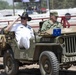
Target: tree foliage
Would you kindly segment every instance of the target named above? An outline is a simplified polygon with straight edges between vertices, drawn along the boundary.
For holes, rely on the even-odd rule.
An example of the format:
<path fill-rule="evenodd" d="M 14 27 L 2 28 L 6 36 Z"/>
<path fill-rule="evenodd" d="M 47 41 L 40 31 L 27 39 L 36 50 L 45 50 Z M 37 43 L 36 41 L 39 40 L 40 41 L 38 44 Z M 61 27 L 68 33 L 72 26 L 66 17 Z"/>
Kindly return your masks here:
<path fill-rule="evenodd" d="M 76 0 L 50 0 L 50 5 L 51 9 L 57 9 L 68 8 L 72 8 L 76 7 L 76 6 L 75 2 L 76 4 Z"/>
<path fill-rule="evenodd" d="M 20 2 L 16 4 L 15 7 L 17 9 L 23 9 L 25 7 L 23 3 Z"/>
<path fill-rule="evenodd" d="M 76 7 L 76 0 L 49 0 L 49 4 L 50 9 L 59 9 L 68 8 L 72 8 Z M 0 10 L 3 9 L 8 9 L 13 8 L 13 5 L 9 5 L 6 1 L 0 0 Z M 22 2 L 17 2 L 14 7 L 17 9 L 22 9 L 27 7 L 27 6 L 26 2 L 24 5 Z M 40 6 L 46 8 L 47 8 L 47 2 L 48 0 L 41 0 L 41 2 L 40 0 L 41 4 L 39 3 Z M 37 5 L 37 3 L 35 4 L 34 2 L 34 5 Z M 29 2 L 28 5 L 30 5 Z M 14 1 L 14 3 L 15 3 L 15 2 Z M 33 4 L 32 3 L 32 5 L 33 5 Z"/>
<path fill-rule="evenodd" d="M 50 3 L 49 4 L 50 9 L 59 9 L 68 8 L 72 8 L 76 7 L 76 0 L 49 0 Z M 45 3 L 48 3 L 45 1 L 49 1 L 47 0 L 41 0 L 42 2 L 42 6 L 45 6 L 46 8 Z"/>
<path fill-rule="evenodd" d="M 8 2 L 1 0 L 0 1 L 0 11 L 1 9 L 5 9 L 9 8 L 9 6 Z"/>

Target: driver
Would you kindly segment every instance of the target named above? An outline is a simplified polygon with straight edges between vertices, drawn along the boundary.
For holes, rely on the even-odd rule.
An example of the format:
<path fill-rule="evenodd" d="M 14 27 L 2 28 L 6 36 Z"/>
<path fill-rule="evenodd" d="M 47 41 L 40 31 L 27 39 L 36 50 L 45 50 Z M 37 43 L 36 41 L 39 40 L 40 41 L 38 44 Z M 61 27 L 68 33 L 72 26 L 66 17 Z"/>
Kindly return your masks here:
<path fill-rule="evenodd" d="M 50 19 L 45 21 L 42 26 L 41 31 L 43 32 L 51 28 L 53 29 L 54 28 L 63 28 L 62 24 L 57 21 L 58 15 L 58 13 L 56 12 L 50 12 Z"/>

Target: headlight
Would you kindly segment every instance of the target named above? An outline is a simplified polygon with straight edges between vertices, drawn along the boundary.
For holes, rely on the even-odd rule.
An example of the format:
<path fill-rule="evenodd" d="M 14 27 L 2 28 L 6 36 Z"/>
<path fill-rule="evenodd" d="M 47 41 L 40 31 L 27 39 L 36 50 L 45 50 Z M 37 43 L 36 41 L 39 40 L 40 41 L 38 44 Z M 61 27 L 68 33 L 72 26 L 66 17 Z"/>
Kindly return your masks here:
<path fill-rule="evenodd" d="M 64 38 L 59 38 L 59 43 L 62 44 L 64 43 Z"/>

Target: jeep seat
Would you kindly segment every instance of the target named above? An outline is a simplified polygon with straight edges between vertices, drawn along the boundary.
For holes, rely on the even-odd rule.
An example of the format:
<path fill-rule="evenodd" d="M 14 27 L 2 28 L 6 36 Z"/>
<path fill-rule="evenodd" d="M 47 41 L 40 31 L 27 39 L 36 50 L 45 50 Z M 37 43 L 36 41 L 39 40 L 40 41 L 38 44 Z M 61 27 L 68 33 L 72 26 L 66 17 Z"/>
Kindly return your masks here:
<path fill-rule="evenodd" d="M 40 21 L 42 22 L 39 22 L 39 32 L 41 32 L 42 24 L 43 26 L 44 21 Z"/>

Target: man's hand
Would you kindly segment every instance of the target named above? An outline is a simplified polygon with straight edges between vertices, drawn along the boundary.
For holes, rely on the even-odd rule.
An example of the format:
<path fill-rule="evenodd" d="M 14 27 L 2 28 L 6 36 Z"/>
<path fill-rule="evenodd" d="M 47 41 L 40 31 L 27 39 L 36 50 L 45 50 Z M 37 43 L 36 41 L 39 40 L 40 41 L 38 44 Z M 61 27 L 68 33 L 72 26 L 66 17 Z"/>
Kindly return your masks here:
<path fill-rule="evenodd" d="M 20 16 L 16 19 L 3 30 L 5 31 L 9 31 L 11 28 L 15 23 L 16 22 L 17 22 L 20 17 Z"/>

